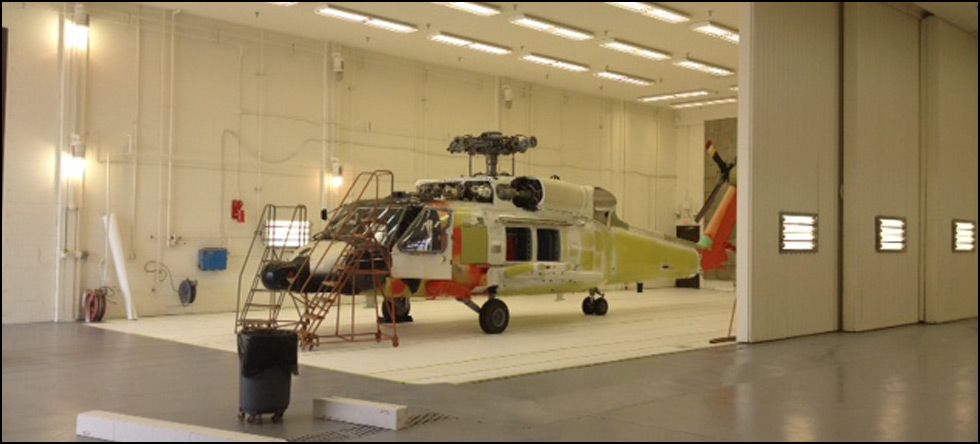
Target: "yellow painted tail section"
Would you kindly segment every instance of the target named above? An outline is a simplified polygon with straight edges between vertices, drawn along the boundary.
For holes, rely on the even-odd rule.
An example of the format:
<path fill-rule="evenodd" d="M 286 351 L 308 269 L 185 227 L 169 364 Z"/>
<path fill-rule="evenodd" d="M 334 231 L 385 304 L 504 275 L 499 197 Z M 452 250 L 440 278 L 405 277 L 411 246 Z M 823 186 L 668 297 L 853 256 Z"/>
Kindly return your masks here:
<path fill-rule="evenodd" d="M 697 275 L 700 270 L 700 258 L 695 244 L 667 236 L 651 234 L 649 235 L 633 231 L 616 228 L 612 230 L 612 246 L 609 265 L 610 277 L 608 284 L 633 283 L 661 279 L 683 279 Z"/>

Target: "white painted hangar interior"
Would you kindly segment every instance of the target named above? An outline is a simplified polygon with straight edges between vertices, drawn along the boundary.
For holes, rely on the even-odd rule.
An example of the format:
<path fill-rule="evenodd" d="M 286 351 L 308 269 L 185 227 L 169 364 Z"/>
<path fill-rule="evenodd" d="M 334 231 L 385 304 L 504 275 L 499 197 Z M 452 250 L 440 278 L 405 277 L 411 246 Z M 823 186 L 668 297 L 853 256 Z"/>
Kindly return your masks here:
<path fill-rule="evenodd" d="M 4 2 L 3 265 L 3 440 L 74 440 L 77 414 L 97 410 L 293 440 L 977 440 L 977 3 L 446 3 L 380 3 Z M 704 145 L 711 138 L 727 161 L 737 161 L 737 221 L 729 269 L 703 276 L 701 290 L 677 288 L 668 280 L 608 288 L 609 315 L 582 316 L 579 294 L 509 296 L 511 327 L 501 335 L 484 335 L 472 311 L 454 301 L 414 301 L 414 323 L 400 326 L 401 344 L 338 343 L 303 352 L 284 424 L 248 425 L 237 422 L 239 380 L 234 327 L 242 266 L 264 205 L 306 205 L 314 232 L 322 227 L 320 209 L 333 210 L 359 172 L 390 169 L 397 190 L 411 191 L 419 180 L 465 176 L 468 160 L 445 150 L 454 137 L 486 131 L 535 136 L 540 144 L 503 168 L 513 173 L 602 187 L 618 197 L 618 216 L 636 229 L 675 235 L 679 226 L 690 226 L 719 177 Z M 311 399 L 336 395 L 409 406 L 414 425 L 397 433 L 313 420 Z M 85 324 L 81 294 L 98 287 L 112 288 L 105 322 Z M 118 251 L 139 320 L 128 320 L 118 265 L 102 219 L 111 213 L 119 225 Z M 200 270 L 200 250 L 227 250 L 225 270 Z M 185 278 L 197 282 L 197 299 L 182 303 L 175 287 Z M 802 219 L 810 239 L 787 246 Z M 709 344 L 730 333 L 738 343 Z"/>

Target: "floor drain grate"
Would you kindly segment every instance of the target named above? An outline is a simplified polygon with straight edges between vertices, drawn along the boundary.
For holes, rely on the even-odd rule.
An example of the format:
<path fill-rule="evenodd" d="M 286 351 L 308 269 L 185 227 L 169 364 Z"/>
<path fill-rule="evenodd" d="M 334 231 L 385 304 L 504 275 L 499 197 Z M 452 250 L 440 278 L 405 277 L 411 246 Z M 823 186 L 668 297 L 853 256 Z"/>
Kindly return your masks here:
<path fill-rule="evenodd" d="M 407 428 L 412 428 L 428 424 L 435 423 L 451 419 L 451 417 L 444 415 L 436 413 L 427 413 L 425 414 L 417 415 L 410 417 Z"/>
<path fill-rule="evenodd" d="M 364 438 L 384 432 L 389 431 L 385 429 L 371 426 L 352 426 L 345 428 L 321 433 L 313 434 L 290 440 L 292 442 L 340 442 Z M 452 419 L 452 417 L 436 413 L 424 413 L 426 414 L 415 415 L 409 418 L 407 429 L 409 429 Z"/>

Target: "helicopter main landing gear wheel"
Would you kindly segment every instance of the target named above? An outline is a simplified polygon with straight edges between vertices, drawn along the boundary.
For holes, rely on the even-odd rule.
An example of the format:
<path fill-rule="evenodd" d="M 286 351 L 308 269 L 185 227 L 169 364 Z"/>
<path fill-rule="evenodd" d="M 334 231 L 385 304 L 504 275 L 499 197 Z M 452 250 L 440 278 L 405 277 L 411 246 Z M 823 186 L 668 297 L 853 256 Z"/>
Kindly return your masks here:
<path fill-rule="evenodd" d="M 597 289 L 593 289 L 589 291 L 589 295 L 583 300 L 582 307 L 583 313 L 587 315 L 604 316 L 608 313 L 609 305 L 605 297 L 606 296 Z"/>
<path fill-rule="evenodd" d="M 493 298 L 484 303 L 479 312 L 479 318 L 481 329 L 487 334 L 499 334 L 505 331 L 509 324 L 509 312 L 508 308 L 504 302 L 497 299 Z"/>

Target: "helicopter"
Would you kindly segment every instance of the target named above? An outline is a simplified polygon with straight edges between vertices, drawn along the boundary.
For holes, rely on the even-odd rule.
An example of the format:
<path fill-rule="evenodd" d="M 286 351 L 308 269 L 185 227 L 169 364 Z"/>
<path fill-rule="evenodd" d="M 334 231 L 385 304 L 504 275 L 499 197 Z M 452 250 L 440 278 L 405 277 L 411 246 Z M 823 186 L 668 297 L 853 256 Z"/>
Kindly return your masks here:
<path fill-rule="evenodd" d="M 601 187 L 575 184 L 558 179 L 510 175 L 499 170 L 500 157 L 524 153 L 538 145 L 535 137 L 487 132 L 477 136 L 457 136 L 448 147 L 449 153 L 470 155 L 470 172 L 466 177 L 418 181 L 413 192 L 396 192 L 380 199 L 354 201 L 335 210 L 325 228 L 288 260 L 266 264 L 260 273 L 262 284 L 270 290 L 310 293 L 329 291 L 351 296 L 379 289 L 385 298 L 384 319 L 389 322 L 411 322 L 411 298 L 453 298 L 478 313 L 480 328 L 487 334 L 503 334 L 510 322 L 510 312 L 503 298 L 512 295 L 552 295 L 587 293 L 580 306 L 584 315 L 605 316 L 610 305 L 600 288 L 661 279 L 685 279 L 724 265 L 733 246 L 728 243 L 735 221 L 734 163 L 725 163 L 709 141 L 707 151 L 722 171 L 722 177 L 696 220 L 700 221 L 724 188 L 728 189 L 700 243 L 633 228 L 616 215 L 616 196 Z M 372 245 L 355 258 L 334 244 L 353 243 L 355 231 Z M 383 280 L 370 275 L 338 279 L 339 270 L 344 267 L 384 270 Z M 486 172 L 473 174 L 473 157 L 486 157 Z M 481 306 L 473 299 L 487 297 Z"/>

